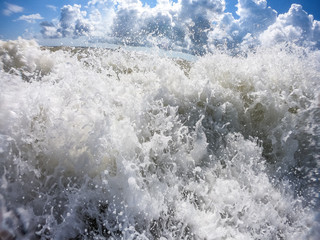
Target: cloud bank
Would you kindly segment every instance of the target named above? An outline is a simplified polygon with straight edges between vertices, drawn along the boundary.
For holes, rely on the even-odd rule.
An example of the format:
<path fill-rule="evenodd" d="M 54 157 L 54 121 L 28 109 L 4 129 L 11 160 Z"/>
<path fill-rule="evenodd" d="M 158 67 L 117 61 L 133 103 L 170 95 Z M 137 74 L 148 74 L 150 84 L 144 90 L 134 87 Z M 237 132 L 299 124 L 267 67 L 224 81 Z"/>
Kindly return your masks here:
<path fill-rule="evenodd" d="M 276 11 L 269 7 L 266 0 L 238 0 L 237 11 L 239 18 L 235 19 L 231 13 L 225 12 L 225 0 L 179 0 L 175 2 L 168 0 L 158 0 L 156 6 L 152 8 L 138 0 L 91 0 L 86 6 L 76 5 L 66 5 L 61 8 L 59 21 L 55 22 L 41 22 L 41 32 L 44 38 L 77 38 L 83 36 L 88 37 L 89 41 L 105 41 L 110 43 L 125 44 L 135 46 L 158 46 L 165 49 L 172 49 L 184 51 L 200 55 L 207 53 L 218 47 L 231 48 L 242 46 L 263 45 L 271 45 L 281 42 L 293 42 L 300 45 L 320 47 L 320 22 L 315 20 L 303 10 L 302 6 L 293 4 L 287 13 L 278 15 Z"/>

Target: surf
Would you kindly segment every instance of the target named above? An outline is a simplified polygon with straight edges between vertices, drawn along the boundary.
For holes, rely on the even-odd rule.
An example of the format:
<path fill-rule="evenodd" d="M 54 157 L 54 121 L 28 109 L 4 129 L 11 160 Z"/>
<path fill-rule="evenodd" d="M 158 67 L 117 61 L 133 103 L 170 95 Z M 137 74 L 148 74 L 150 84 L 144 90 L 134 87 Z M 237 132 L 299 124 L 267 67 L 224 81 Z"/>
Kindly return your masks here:
<path fill-rule="evenodd" d="M 32 40 L 19 39 L 15 41 L 0 41 L 1 92 L 0 97 L 0 184 L 1 233 L 20 239 L 90 239 L 94 238 L 129 239 L 316 239 L 319 234 L 319 107 L 319 52 L 294 45 L 282 44 L 267 48 L 259 47 L 241 54 L 219 51 L 189 59 L 151 52 L 120 48 L 111 49 L 70 47 L 62 48 L 42 47 Z"/>

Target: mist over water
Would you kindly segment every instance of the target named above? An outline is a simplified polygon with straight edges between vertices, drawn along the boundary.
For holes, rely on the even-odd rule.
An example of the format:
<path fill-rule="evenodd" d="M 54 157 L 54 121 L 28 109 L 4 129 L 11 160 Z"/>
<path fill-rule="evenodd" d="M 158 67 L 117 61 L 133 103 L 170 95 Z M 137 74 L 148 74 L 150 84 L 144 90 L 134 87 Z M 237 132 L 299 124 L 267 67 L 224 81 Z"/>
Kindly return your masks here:
<path fill-rule="evenodd" d="M 236 56 L 219 52 L 208 54 L 191 61 L 143 52 L 129 51 L 124 48 L 113 50 L 97 48 L 56 48 L 40 47 L 35 41 L 19 39 L 15 41 L 0 42 L 0 77 L 1 81 L 0 106 L 0 237 L 9 236 L 18 239 L 318 239 L 320 235 L 319 206 L 320 122 L 320 52 L 291 44 L 284 44 L 266 48 L 260 47 Z"/>

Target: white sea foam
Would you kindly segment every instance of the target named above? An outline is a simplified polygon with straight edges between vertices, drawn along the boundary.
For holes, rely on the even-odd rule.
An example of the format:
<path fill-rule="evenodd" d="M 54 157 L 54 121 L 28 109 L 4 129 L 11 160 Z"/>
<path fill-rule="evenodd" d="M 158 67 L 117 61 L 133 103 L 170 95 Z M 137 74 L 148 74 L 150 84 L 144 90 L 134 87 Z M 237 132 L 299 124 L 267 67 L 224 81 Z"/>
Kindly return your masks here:
<path fill-rule="evenodd" d="M 20 40 L 0 43 L 1 92 L 0 97 L 0 236 L 14 236 L 20 239 L 45 238 L 56 239 L 105 239 L 260 239 L 316 239 L 320 236 L 318 215 L 319 207 L 319 133 L 320 115 L 319 102 L 320 54 L 296 47 L 279 46 L 267 49 L 259 49 L 242 57 L 232 57 L 226 54 L 215 54 L 204 56 L 193 62 L 133 51 L 80 48 L 40 48 L 35 41 Z"/>

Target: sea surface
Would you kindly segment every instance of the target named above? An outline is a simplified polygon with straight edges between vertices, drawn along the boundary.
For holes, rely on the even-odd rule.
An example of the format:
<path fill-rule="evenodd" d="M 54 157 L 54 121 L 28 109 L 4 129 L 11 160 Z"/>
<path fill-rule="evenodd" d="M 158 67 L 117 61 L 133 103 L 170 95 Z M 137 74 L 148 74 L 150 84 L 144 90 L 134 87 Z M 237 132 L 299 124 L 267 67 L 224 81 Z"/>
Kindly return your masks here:
<path fill-rule="evenodd" d="M 178 57 L 153 51 L 138 51 L 121 48 L 41 47 L 35 41 L 20 39 L 13 41 L 0 41 L 0 239 L 199 239 L 203 240 L 242 239 L 320 240 L 320 52 L 286 44 L 265 48 L 261 47 L 232 55 L 220 51 L 200 57 Z"/>

